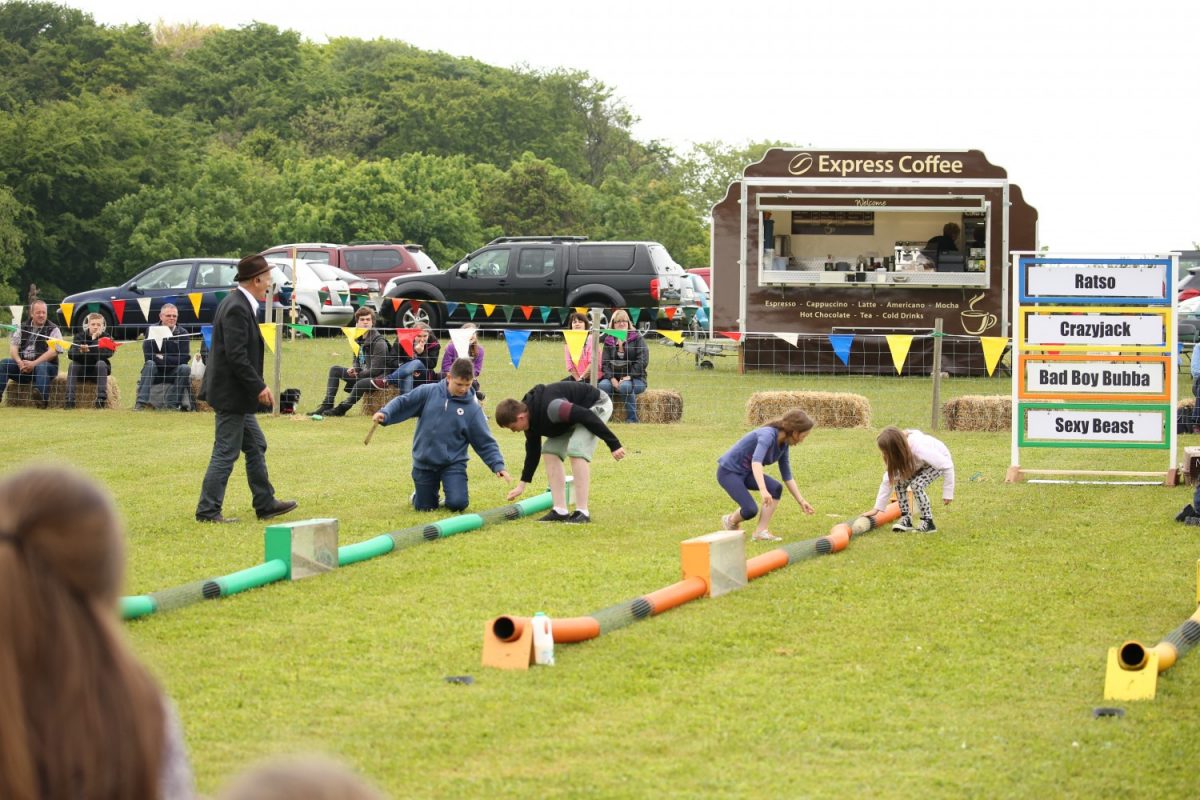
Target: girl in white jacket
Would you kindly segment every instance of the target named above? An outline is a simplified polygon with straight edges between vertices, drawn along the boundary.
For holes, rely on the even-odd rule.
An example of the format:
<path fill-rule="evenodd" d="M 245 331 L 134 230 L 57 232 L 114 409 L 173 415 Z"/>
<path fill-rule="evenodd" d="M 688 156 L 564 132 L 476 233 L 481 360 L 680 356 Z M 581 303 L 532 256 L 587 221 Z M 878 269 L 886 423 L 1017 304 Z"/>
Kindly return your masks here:
<path fill-rule="evenodd" d="M 949 451 L 943 442 L 918 430 L 903 431 L 890 425 L 877 436 L 877 443 L 885 463 L 885 471 L 875 503 L 875 512 L 884 511 L 894 487 L 902 515 L 893 526 L 893 531 L 935 532 L 936 528 L 933 520 L 931 503 L 925 489 L 940 475 L 943 479 L 943 503 L 947 505 L 952 502 L 954 494 L 954 465 Z M 920 524 L 914 526 L 908 499 L 908 490 L 913 492 L 921 518 Z"/>

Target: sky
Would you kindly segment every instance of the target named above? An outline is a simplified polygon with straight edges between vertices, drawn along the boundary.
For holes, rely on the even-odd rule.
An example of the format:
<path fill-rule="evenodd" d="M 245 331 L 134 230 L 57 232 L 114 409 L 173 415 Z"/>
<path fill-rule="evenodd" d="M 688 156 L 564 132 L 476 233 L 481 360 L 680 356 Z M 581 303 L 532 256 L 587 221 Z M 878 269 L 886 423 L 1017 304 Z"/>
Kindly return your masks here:
<path fill-rule="evenodd" d="M 561 0 L 413 2 L 270 0 L 59 0 L 90 13 L 101 24 L 196 22 L 234 28 L 256 20 L 294 31 L 319 44 L 335 37 L 398 39 L 423 49 L 476 58 L 493 66 L 583 70 L 610 88 L 639 120 L 633 130 L 638 140 L 660 140 L 685 153 L 692 143 L 717 141 L 736 146 L 772 139 L 807 149 L 918 150 L 981 150 L 1016 183 L 1039 213 L 1039 243 L 1061 253 L 1160 253 L 1193 247 L 1200 239 L 1200 161 L 1195 152 L 1200 74 L 1200 2 L 1064 2 L 1017 0 L 990 3 L 931 0 L 859 0 L 845 3 L 784 1 L 747 6 L 743 2 L 623 0 L 584 4 Z"/>

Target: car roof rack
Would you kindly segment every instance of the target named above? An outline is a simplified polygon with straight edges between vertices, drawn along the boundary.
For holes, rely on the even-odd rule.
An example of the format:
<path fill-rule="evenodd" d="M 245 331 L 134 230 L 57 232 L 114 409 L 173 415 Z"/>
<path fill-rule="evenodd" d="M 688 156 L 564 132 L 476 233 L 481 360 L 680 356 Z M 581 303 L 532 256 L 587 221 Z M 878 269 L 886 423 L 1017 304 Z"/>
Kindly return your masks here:
<path fill-rule="evenodd" d="M 498 237 L 487 244 L 490 245 L 505 243 L 539 241 L 562 242 L 579 242 L 588 240 L 588 236 L 558 235 L 553 235 L 549 236 L 512 236 Z"/>
<path fill-rule="evenodd" d="M 411 252 L 424 250 L 424 245 L 388 240 L 356 240 L 348 243 L 346 246 L 394 245 L 401 246 Z"/>

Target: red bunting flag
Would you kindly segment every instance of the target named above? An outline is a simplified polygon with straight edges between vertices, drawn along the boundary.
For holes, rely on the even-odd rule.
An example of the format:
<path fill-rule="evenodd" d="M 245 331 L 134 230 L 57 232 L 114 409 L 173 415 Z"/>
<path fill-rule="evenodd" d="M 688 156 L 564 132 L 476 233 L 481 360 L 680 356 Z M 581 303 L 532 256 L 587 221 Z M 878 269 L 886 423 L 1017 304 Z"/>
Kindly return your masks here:
<path fill-rule="evenodd" d="M 391 298 L 394 312 L 395 310 L 397 313 L 402 302 L 400 298 Z"/>
<path fill-rule="evenodd" d="M 534 309 L 533 306 L 529 306 L 522 305 L 520 308 L 526 320 L 530 319 Z"/>
<path fill-rule="evenodd" d="M 413 340 L 420 330 L 416 329 L 397 328 L 396 331 L 397 340 L 400 345 L 406 354 L 411 358 L 415 357 L 413 346 Z"/>
<path fill-rule="evenodd" d="M 739 332 L 716 331 L 721 335 L 731 339 L 736 342 L 740 342 L 743 335 Z"/>
<path fill-rule="evenodd" d="M 678 310 L 676 307 L 667 307 L 664 309 L 664 313 L 668 320 L 672 320 L 676 314 Z"/>
<path fill-rule="evenodd" d="M 118 323 L 123 323 L 123 317 L 126 301 L 122 299 L 114 299 L 112 302 L 113 309 Z"/>
<path fill-rule="evenodd" d="M 115 351 L 119 347 L 119 343 L 115 342 L 112 338 L 106 336 L 100 338 L 97 343 L 97 346 L 111 351 Z"/>

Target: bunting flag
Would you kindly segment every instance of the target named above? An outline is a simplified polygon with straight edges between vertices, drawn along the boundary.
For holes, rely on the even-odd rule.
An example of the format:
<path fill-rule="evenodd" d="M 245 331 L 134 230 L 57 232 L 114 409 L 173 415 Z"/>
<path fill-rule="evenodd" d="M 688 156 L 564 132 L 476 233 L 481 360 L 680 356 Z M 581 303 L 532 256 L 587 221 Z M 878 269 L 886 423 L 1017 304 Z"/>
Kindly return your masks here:
<path fill-rule="evenodd" d="M 612 337 L 622 342 L 627 341 L 629 330 L 604 329 L 603 335 Z"/>
<path fill-rule="evenodd" d="M 475 331 L 469 330 L 459 329 L 450 330 L 449 333 L 459 358 L 467 357 L 470 347 L 470 340 Z"/>
<path fill-rule="evenodd" d="M 496 304 L 482 304 L 485 314 L 485 318 L 490 318 L 496 308 Z"/>
<path fill-rule="evenodd" d="M 112 305 L 117 323 L 122 323 L 125 309 L 126 301 L 122 299 L 112 299 Z"/>
<path fill-rule="evenodd" d="M 633 328 L 637 326 L 642 310 L 641 308 L 633 307 L 627 309 L 628 314 L 629 313 Z"/>
<path fill-rule="evenodd" d="M 229 292 L 224 290 L 214 292 L 214 296 L 216 301 L 218 305 L 228 296 Z"/>
<path fill-rule="evenodd" d="M 666 307 L 663 311 L 666 317 L 669 321 L 673 320 L 678 310 L 678 307 Z"/>
<path fill-rule="evenodd" d="M 19 305 L 10 305 L 9 308 L 12 315 L 12 322 L 15 327 L 19 327 L 23 316 L 23 306 Z"/>
<path fill-rule="evenodd" d="M 420 329 L 411 328 L 399 328 L 395 330 L 397 341 L 409 358 L 415 358 L 415 353 L 413 347 L 413 341 Z"/>
<path fill-rule="evenodd" d="M 830 334 L 828 338 L 835 354 L 844 365 L 848 366 L 850 351 L 852 343 L 854 339 L 854 334 Z"/>
<path fill-rule="evenodd" d="M 785 333 L 777 332 L 773 334 L 778 338 L 788 343 L 794 347 L 798 346 L 799 333 Z"/>
<path fill-rule="evenodd" d="M 111 338 L 106 336 L 99 338 L 97 345 L 98 347 L 112 351 L 114 351 L 121 345 Z"/>
<path fill-rule="evenodd" d="M 562 332 L 568 346 L 568 352 L 573 364 L 578 367 L 589 332 L 590 331 L 584 330 L 567 329 Z"/>
<path fill-rule="evenodd" d="M 666 329 L 657 331 L 660 335 L 670 340 L 676 344 L 682 344 L 683 338 L 683 332 L 676 330 L 664 330 Z"/>
<path fill-rule="evenodd" d="M 989 377 L 992 376 L 1009 341 L 1007 337 L 979 337 L 985 358 L 985 363 Z"/>
<path fill-rule="evenodd" d="M 154 341 L 157 349 L 161 351 L 162 347 L 162 342 L 167 338 L 171 338 L 172 336 L 170 328 L 160 325 L 152 325 L 147 329 L 146 338 Z"/>
<path fill-rule="evenodd" d="M 355 327 L 342 327 L 341 330 L 348 340 L 352 351 L 355 357 L 359 354 L 360 348 L 357 340 L 367 333 L 368 329 Z"/>
<path fill-rule="evenodd" d="M 446 317 L 447 319 L 451 318 L 457 309 L 460 303 L 454 302 L 446 302 Z"/>
<path fill-rule="evenodd" d="M 578 313 L 586 317 L 588 314 L 588 308 L 584 306 L 576 306 L 573 310 Z"/>
<path fill-rule="evenodd" d="M 515 307 L 511 305 L 500 305 L 501 310 L 505 317 L 506 322 L 511 323 L 512 316 L 515 310 Z"/>
<path fill-rule="evenodd" d="M 198 319 L 200 315 L 200 310 L 202 299 L 202 293 L 198 292 L 193 292 L 188 294 L 188 297 L 191 303 L 195 315 Z"/>
<path fill-rule="evenodd" d="M 887 335 L 886 338 L 897 374 L 902 374 L 902 368 L 910 348 L 913 337 L 912 335 Z"/>
<path fill-rule="evenodd" d="M 57 352 L 61 353 L 66 352 L 69 348 L 69 343 L 64 340 L 52 338 L 47 338 L 47 346 L 54 349 Z"/>
<path fill-rule="evenodd" d="M 742 337 L 742 333 L 738 332 L 726 331 L 717 331 L 717 333 L 736 342 L 740 342 Z"/>
<path fill-rule="evenodd" d="M 275 353 L 275 334 L 278 323 L 265 323 L 259 323 L 259 328 L 265 344 L 267 348 L 271 353 Z"/>
<path fill-rule="evenodd" d="M 297 331 L 311 339 L 313 336 L 313 332 L 314 326 L 305 324 L 292 324 L 291 327 L 293 330 Z"/>
<path fill-rule="evenodd" d="M 539 312 L 541 316 L 543 323 L 547 323 L 550 314 L 552 310 L 551 307 L 545 306 L 539 306 Z"/>
<path fill-rule="evenodd" d="M 400 298 L 391 298 L 391 302 L 393 306 L 393 311 L 397 313 L 402 302 Z"/>
<path fill-rule="evenodd" d="M 350 305 L 350 294 L 348 290 L 345 292 L 339 292 L 338 296 L 341 302 L 341 305 Z"/>
<path fill-rule="evenodd" d="M 201 331 L 202 339 L 206 348 L 212 349 L 212 325 L 201 325 Z"/>
<path fill-rule="evenodd" d="M 88 313 L 97 313 L 99 310 L 99 304 L 96 302 L 90 302 L 86 305 L 86 309 Z"/>
<path fill-rule="evenodd" d="M 75 303 L 62 302 L 60 306 L 64 320 L 67 326 L 70 327 L 74 309 Z M 14 314 L 14 322 L 19 325 L 19 318 L 20 314 Z M 20 307 L 12 307 L 16 309 Z"/>
<path fill-rule="evenodd" d="M 530 320 L 533 310 L 532 306 L 521 305 L 520 308 L 524 316 L 525 320 Z"/>
<path fill-rule="evenodd" d="M 528 330 L 505 330 L 504 333 L 505 340 L 509 350 L 510 360 L 514 367 L 517 368 L 521 359 L 531 332 Z"/>
<path fill-rule="evenodd" d="M 150 314 L 151 298 L 147 297 L 141 297 L 136 299 L 143 318 L 146 322 L 150 321 Z"/>
<path fill-rule="evenodd" d="M 478 306 L 477 304 L 470 303 L 466 303 L 465 306 L 470 320 L 474 320 Z"/>

